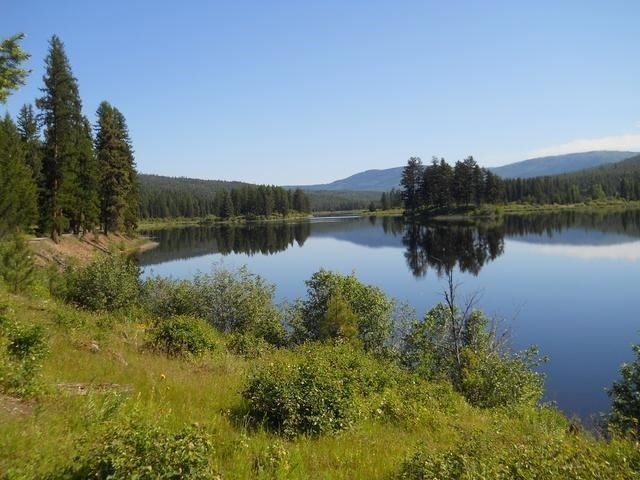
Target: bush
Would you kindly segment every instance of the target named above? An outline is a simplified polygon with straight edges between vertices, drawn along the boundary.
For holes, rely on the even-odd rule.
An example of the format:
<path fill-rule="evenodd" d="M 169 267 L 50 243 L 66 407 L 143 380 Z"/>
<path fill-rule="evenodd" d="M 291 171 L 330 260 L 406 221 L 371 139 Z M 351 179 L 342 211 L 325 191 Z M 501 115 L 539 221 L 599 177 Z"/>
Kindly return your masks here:
<path fill-rule="evenodd" d="M 114 255 L 99 258 L 83 268 L 75 269 L 68 269 L 65 273 L 66 286 L 64 294 L 66 299 L 82 307 L 92 310 L 118 310 L 132 307 L 138 302 L 140 286 L 139 281 L 139 269 L 132 261 L 120 256 Z"/>
<path fill-rule="evenodd" d="M 35 266 L 32 259 L 32 253 L 22 234 L 17 232 L 11 237 L 10 241 L 5 244 L 0 252 L 0 272 L 4 280 L 13 293 L 23 292 L 32 285 L 35 279 Z"/>
<path fill-rule="evenodd" d="M 123 424 L 113 424 L 101 440 L 98 446 L 83 457 L 76 458 L 73 465 L 54 478 L 64 478 L 72 480 L 89 479 L 101 480 L 134 478 L 139 480 L 166 479 L 176 480 L 183 479 L 209 479 L 214 476 L 209 460 L 213 448 L 209 439 L 201 430 L 194 427 L 185 428 L 177 432 L 171 432 L 161 425 L 148 423 L 138 420 L 129 420 Z"/>
<path fill-rule="evenodd" d="M 507 406 L 522 403 L 536 403 L 543 396 L 543 376 L 532 369 L 545 359 L 539 359 L 535 347 L 521 353 L 512 354 L 501 346 L 494 330 L 489 329 L 489 321 L 480 311 L 467 309 L 465 313 L 458 308 L 443 304 L 439 304 L 427 312 L 423 321 L 415 321 L 404 339 L 401 358 L 404 365 L 422 377 L 434 381 L 448 381 L 473 405 L 483 407 Z"/>
<path fill-rule="evenodd" d="M 227 343 L 227 349 L 232 353 L 249 359 L 252 358 L 257 358 L 274 349 L 273 346 L 268 343 L 262 338 L 258 338 L 251 334 L 245 334 L 237 333 L 231 335 Z"/>
<path fill-rule="evenodd" d="M 290 437 L 300 434 L 318 435 L 345 429 L 352 425 L 365 411 L 362 401 L 372 395 L 394 385 L 394 369 L 371 358 L 349 345 L 323 346 L 305 346 L 295 350 L 296 360 L 281 360 L 254 370 L 243 393 L 251 418 L 284 435 Z"/>
<path fill-rule="evenodd" d="M 20 396 L 37 394 L 41 388 L 39 377 L 42 366 L 41 362 L 47 351 L 47 344 L 44 329 L 39 325 L 25 326 L 9 319 L 5 316 L 0 316 L 0 388 L 3 392 Z"/>
<path fill-rule="evenodd" d="M 630 443 L 600 444 L 590 443 L 579 438 L 549 438 L 547 442 L 509 444 L 505 446 L 483 439 L 472 438 L 443 453 L 430 453 L 426 451 L 419 451 L 403 464 L 397 478 L 410 480 L 435 479 L 445 480 L 474 479 L 511 480 L 515 479 L 530 480 L 600 479 L 612 480 L 637 478 L 640 469 L 640 453 Z"/>
<path fill-rule="evenodd" d="M 159 277 L 148 278 L 143 282 L 141 292 L 141 300 L 146 309 L 155 316 L 166 318 L 181 315 L 190 315 L 202 317 L 206 316 L 205 311 L 206 306 L 202 304 L 202 300 L 198 295 L 194 285 L 191 281 Z"/>
<path fill-rule="evenodd" d="M 197 274 L 192 281 L 165 279 L 158 278 L 145 281 L 143 287 L 143 302 L 151 312 L 159 315 L 180 314 L 194 315 L 205 320 L 223 332 L 232 333 L 247 333 L 275 345 L 281 345 L 285 343 L 286 334 L 280 318 L 280 314 L 274 303 L 275 287 L 258 275 L 250 273 L 245 266 L 235 270 L 216 269 L 210 274 Z"/>
<path fill-rule="evenodd" d="M 387 354 L 387 344 L 390 338 L 392 330 L 392 323 L 393 303 L 379 288 L 361 283 L 354 275 L 344 275 L 322 269 L 314 274 L 306 283 L 307 287 L 307 297 L 302 303 L 298 322 L 293 325 L 294 331 L 294 339 L 301 343 L 308 340 L 318 340 L 323 338 L 327 329 L 327 312 L 330 308 L 331 300 L 337 297 L 346 303 L 357 320 L 357 334 L 359 339 L 366 351 L 380 355 Z"/>
<path fill-rule="evenodd" d="M 161 319 L 156 322 L 148 332 L 148 339 L 146 343 L 147 347 L 155 351 L 162 352 L 170 356 L 200 355 L 209 350 L 214 349 L 214 344 L 211 337 L 210 327 L 202 323 L 201 319 L 185 316 L 177 316 L 165 319 Z"/>
<path fill-rule="evenodd" d="M 620 369 L 621 379 L 613 384 L 612 388 L 607 391 L 612 401 L 611 412 L 608 417 L 609 425 L 615 430 L 623 434 L 629 434 L 635 436 L 636 438 L 640 437 L 640 345 L 633 345 L 633 351 L 635 355 L 635 360 L 631 363 L 622 365 Z"/>

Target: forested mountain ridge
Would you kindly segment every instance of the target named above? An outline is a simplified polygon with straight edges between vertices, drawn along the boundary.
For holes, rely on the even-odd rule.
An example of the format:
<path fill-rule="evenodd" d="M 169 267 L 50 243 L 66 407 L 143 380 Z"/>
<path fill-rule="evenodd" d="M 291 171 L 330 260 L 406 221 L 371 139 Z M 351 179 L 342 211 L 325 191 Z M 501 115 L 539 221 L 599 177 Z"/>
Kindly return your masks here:
<path fill-rule="evenodd" d="M 625 151 L 593 151 L 591 152 L 575 153 L 529 159 L 497 167 L 490 167 L 489 170 L 503 178 L 529 178 L 539 176 L 547 176 L 572 172 L 617 162 L 636 155 L 637 153 Z M 381 192 L 399 188 L 403 167 L 394 167 L 386 169 L 375 169 L 363 171 L 342 179 L 325 184 L 302 185 L 286 188 L 300 188 L 306 191 L 336 191 L 340 190 Z"/>
<path fill-rule="evenodd" d="M 593 151 L 591 152 L 575 153 L 560 155 L 535 158 L 509 164 L 503 166 L 490 168 L 491 171 L 503 178 L 528 178 L 540 176 L 548 176 L 573 172 L 613 163 L 635 156 L 637 152 L 619 151 Z"/>

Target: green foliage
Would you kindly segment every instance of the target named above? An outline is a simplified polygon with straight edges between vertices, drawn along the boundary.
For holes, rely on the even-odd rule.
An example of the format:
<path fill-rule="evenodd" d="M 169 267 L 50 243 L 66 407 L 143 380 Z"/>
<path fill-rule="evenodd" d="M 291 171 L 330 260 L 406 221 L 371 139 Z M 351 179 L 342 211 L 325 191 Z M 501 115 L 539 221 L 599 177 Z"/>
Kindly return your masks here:
<path fill-rule="evenodd" d="M 29 71 L 21 67 L 24 62 L 29 59 L 30 55 L 22 50 L 20 43 L 24 38 L 24 34 L 20 33 L 4 39 L 0 43 L 0 103 L 5 103 L 10 93 L 25 84 L 25 80 L 29 73 Z"/>
<path fill-rule="evenodd" d="M 95 170 L 91 164 L 95 161 L 87 119 L 82 114 L 82 106 L 77 81 L 73 75 L 62 41 L 55 34 L 50 41 L 48 54 L 45 60 L 46 71 L 44 77 L 43 96 L 36 100 L 36 105 L 41 111 L 42 122 L 44 127 L 44 142 L 42 170 L 42 187 L 40 199 L 40 231 L 49 233 L 56 242 L 61 233 L 69 228 L 75 233 L 79 233 L 82 228 L 86 229 L 91 228 L 94 217 L 96 196 L 95 187 Z"/>
<path fill-rule="evenodd" d="M 65 272 L 66 286 L 64 293 L 65 299 L 90 310 L 117 310 L 129 308 L 134 306 L 138 303 L 140 286 L 139 281 L 139 268 L 127 258 L 116 255 L 102 256 L 85 267 L 77 268 L 70 268 Z"/>
<path fill-rule="evenodd" d="M 35 279 L 35 266 L 31 257 L 32 253 L 26 241 L 20 232 L 16 232 L 8 242 L 0 248 L 0 274 L 13 293 L 23 292 L 32 285 Z"/>
<path fill-rule="evenodd" d="M 8 318 L 4 313 L 0 317 L 0 391 L 14 395 L 23 396 L 38 394 L 42 388 L 39 381 L 42 360 L 48 350 L 44 329 L 40 325 L 26 326 Z"/>
<path fill-rule="evenodd" d="M 273 350 L 273 346 L 265 341 L 264 339 L 257 337 L 250 333 L 236 333 L 231 335 L 226 345 L 228 350 L 232 353 L 248 359 L 257 358 Z"/>
<path fill-rule="evenodd" d="M 603 445 L 593 445 L 579 438 L 550 438 L 543 442 L 539 441 L 516 442 L 505 446 L 500 443 L 477 437 L 472 437 L 447 451 L 440 453 L 431 453 L 425 450 L 418 451 L 402 465 L 397 478 L 411 480 L 433 479 L 446 480 L 486 479 L 499 480 L 544 480 L 589 479 L 616 480 L 637 478 L 640 471 L 640 455 L 638 450 L 627 444 L 617 444 L 608 449 Z"/>
<path fill-rule="evenodd" d="M 417 374 L 432 381 L 449 381 L 471 404 L 482 407 L 492 407 L 528 403 L 534 404 L 541 398 L 543 391 L 543 376 L 532 370 L 540 361 L 534 348 L 522 353 L 512 354 L 501 350 L 494 330 L 488 329 L 488 319 L 479 311 L 462 312 L 459 308 L 444 304 L 439 304 L 426 313 L 424 320 L 414 322 L 404 339 L 402 351 L 402 363 Z"/>
<path fill-rule="evenodd" d="M 167 318 L 158 319 L 148 332 L 147 347 L 153 350 L 164 353 L 170 356 L 181 356 L 192 355 L 197 356 L 215 348 L 210 331 L 211 327 L 205 324 L 199 319 L 186 316 L 175 316 Z"/>
<path fill-rule="evenodd" d="M 339 290 L 335 290 L 328 299 L 327 304 L 327 309 L 321 319 L 318 329 L 318 340 L 339 339 L 343 339 L 347 341 L 353 341 L 357 339 L 358 333 L 358 319 L 347 302 L 343 298 Z"/>
<path fill-rule="evenodd" d="M 249 416 L 257 422 L 262 422 L 265 426 L 286 436 L 291 437 L 301 434 L 318 435 L 342 430 L 351 426 L 363 412 L 362 400 L 382 391 L 393 384 L 393 368 L 377 361 L 348 345 L 326 346 L 311 346 L 305 345 L 296 350 L 299 355 L 292 359 L 284 359 L 256 368 L 242 394 L 247 403 Z"/>
<path fill-rule="evenodd" d="M 15 124 L 7 114 L 4 119 L 0 119 L 0 237 L 12 232 L 17 228 L 28 230 L 33 224 L 37 216 L 37 195 L 36 184 L 33 178 L 33 173 L 27 162 L 25 147 Z"/>
<path fill-rule="evenodd" d="M 97 117 L 95 147 L 100 173 L 99 183 L 101 196 L 100 215 L 101 226 L 104 233 L 112 231 L 116 232 L 128 229 L 136 224 L 137 204 L 134 194 L 137 190 L 137 181 L 133 151 L 125 119 L 119 110 L 103 100 L 96 113 Z"/>
<path fill-rule="evenodd" d="M 635 357 L 633 362 L 623 364 L 620 369 L 620 380 L 616 381 L 608 392 L 612 400 L 612 404 L 611 411 L 608 418 L 610 426 L 614 429 L 624 434 L 631 434 L 637 438 L 640 437 L 640 345 L 634 345 L 633 350 Z"/>
<path fill-rule="evenodd" d="M 295 341 L 302 342 L 308 340 L 319 340 L 325 338 L 330 331 L 327 314 L 332 297 L 339 300 L 339 304 L 346 303 L 351 311 L 357 318 L 357 328 L 358 338 L 366 351 L 380 355 L 387 354 L 387 345 L 391 335 L 392 323 L 393 303 L 379 288 L 361 283 L 354 275 L 346 275 L 321 269 L 306 281 L 307 289 L 307 296 L 302 303 L 298 321 L 293 325 Z M 341 326 L 334 325 L 334 333 L 339 333 L 339 328 L 344 328 L 346 334 L 351 328 L 348 324 L 354 322 L 349 312 L 340 306 L 346 316 L 338 320 L 345 323 Z"/>
<path fill-rule="evenodd" d="M 192 281 L 183 281 L 157 278 L 146 280 L 143 285 L 143 305 L 155 315 L 193 315 L 205 320 L 222 332 L 235 333 L 247 333 L 275 345 L 282 345 L 285 341 L 285 331 L 280 319 L 280 314 L 273 301 L 276 288 L 258 275 L 250 273 L 245 266 L 235 270 L 226 270 L 218 267 L 210 274 L 197 274 Z"/>
<path fill-rule="evenodd" d="M 158 479 L 177 480 L 181 479 L 206 480 L 213 478 L 214 474 L 209 459 L 213 449 L 210 438 L 197 427 L 186 427 L 174 433 L 162 425 L 133 418 L 121 423 L 115 423 L 111 425 L 96 447 L 82 456 L 75 458 L 72 465 L 54 477 L 71 480 L 90 479 L 100 480 L 121 479 L 132 479 L 147 480 Z"/>

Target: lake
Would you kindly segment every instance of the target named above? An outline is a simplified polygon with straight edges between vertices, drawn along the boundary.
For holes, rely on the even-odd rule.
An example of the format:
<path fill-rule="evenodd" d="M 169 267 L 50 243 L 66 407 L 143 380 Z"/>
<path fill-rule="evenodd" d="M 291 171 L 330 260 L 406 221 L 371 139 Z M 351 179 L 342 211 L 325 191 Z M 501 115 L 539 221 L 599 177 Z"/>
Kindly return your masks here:
<path fill-rule="evenodd" d="M 597 413 L 607 411 L 610 403 L 605 391 L 617 377 L 620 364 L 632 359 L 631 344 L 640 342 L 640 212 L 589 214 L 565 213 L 508 217 L 488 222 L 436 222 L 406 225 L 400 217 L 330 217 L 294 222 L 189 227 L 142 232 L 159 241 L 159 247 L 139 255 L 144 274 L 189 278 L 199 271 L 208 272 L 216 262 L 232 268 L 245 265 L 277 286 L 278 299 L 294 299 L 305 294 L 305 280 L 321 268 L 347 273 L 355 272 L 360 280 L 380 287 L 390 296 L 409 303 L 421 316 L 442 298 L 447 269 L 453 269 L 455 281 L 459 283 L 459 299 L 479 293 L 479 307 L 510 331 L 512 345 L 520 350 L 534 343 L 550 360 L 543 368 L 546 374 L 546 400 L 553 401 L 569 415 L 577 415 L 587 420 Z"/>

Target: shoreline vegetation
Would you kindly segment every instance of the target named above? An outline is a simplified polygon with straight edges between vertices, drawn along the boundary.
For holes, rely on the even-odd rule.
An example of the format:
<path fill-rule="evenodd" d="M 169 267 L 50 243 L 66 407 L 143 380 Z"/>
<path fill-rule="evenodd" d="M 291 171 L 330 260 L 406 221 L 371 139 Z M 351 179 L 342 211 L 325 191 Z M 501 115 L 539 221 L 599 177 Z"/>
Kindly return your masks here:
<path fill-rule="evenodd" d="M 171 218 L 143 219 L 139 223 L 138 230 L 148 230 L 189 226 L 226 224 L 241 225 L 249 223 L 295 221 L 307 219 L 354 215 L 368 217 L 403 216 L 408 219 L 418 219 L 444 221 L 477 218 L 485 218 L 490 219 L 506 215 L 522 215 L 571 211 L 581 213 L 592 213 L 640 210 L 640 201 L 614 199 L 598 200 L 569 204 L 550 204 L 516 203 L 474 206 L 475 205 L 447 208 L 426 208 L 410 213 L 401 208 L 397 208 L 369 210 L 364 209 L 314 212 L 310 214 L 290 214 L 286 216 L 274 215 L 267 217 L 236 217 L 228 219 L 223 219 L 211 217 L 199 217 L 189 218 L 185 217 Z"/>
<path fill-rule="evenodd" d="M 361 283 L 355 276 L 320 270 L 307 279 L 307 296 L 287 305 L 274 304 L 275 286 L 244 268 L 229 270 L 218 268 L 187 281 L 159 277 L 141 280 L 137 267 L 119 255 L 103 255 L 90 263 L 58 271 L 38 269 L 30 283 L 16 283 L 15 293 L 0 281 L 0 470 L 9 478 L 184 478 L 189 479 L 240 478 L 424 479 L 493 478 L 497 480 L 587 478 L 632 479 L 640 473 L 640 450 L 635 442 L 638 424 L 629 417 L 634 400 L 626 398 L 633 366 L 623 368 L 623 380 L 614 385 L 614 413 L 597 436 L 549 405 L 541 404 L 543 376 L 534 371 L 543 358 L 532 348 L 518 353 L 499 345 L 487 317 L 470 305 L 457 305 L 452 275 L 443 301 L 420 317 L 386 296 L 379 288 Z"/>

